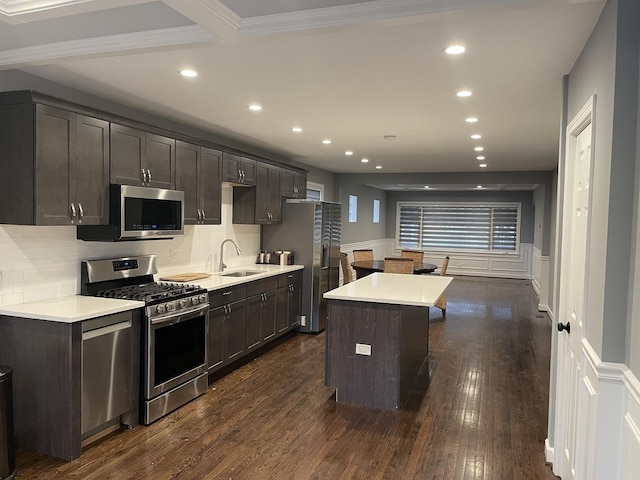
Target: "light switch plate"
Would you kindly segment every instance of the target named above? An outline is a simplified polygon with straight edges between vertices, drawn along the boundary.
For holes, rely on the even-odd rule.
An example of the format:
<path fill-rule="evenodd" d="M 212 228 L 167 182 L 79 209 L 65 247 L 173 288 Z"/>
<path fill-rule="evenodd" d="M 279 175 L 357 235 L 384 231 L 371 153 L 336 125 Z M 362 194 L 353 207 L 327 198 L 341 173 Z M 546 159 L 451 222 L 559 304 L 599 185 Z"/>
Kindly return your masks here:
<path fill-rule="evenodd" d="M 371 345 L 367 344 L 364 344 L 356 343 L 355 352 L 356 354 L 370 356 L 371 354 Z"/>

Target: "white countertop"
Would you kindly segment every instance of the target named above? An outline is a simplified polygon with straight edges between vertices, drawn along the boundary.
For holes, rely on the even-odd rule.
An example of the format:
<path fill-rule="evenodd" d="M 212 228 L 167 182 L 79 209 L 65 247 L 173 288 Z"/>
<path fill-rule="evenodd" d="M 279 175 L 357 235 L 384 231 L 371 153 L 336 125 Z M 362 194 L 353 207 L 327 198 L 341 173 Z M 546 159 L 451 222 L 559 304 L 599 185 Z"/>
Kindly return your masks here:
<path fill-rule="evenodd" d="M 431 307 L 435 304 L 454 277 L 431 275 L 415 275 L 384 273 L 374 273 L 325 293 L 323 298 L 331 300 L 342 300 L 389 304 L 393 304 Z"/>
<path fill-rule="evenodd" d="M 189 283 L 197 284 L 210 291 L 216 290 L 230 286 L 237 285 L 248 282 L 303 269 L 303 265 L 288 265 L 284 266 L 267 264 L 250 264 L 227 269 L 223 272 L 213 272 L 211 277 L 194 281 Z M 256 274 L 244 277 L 224 276 L 224 274 L 232 273 L 237 271 L 242 271 L 261 272 Z"/>
<path fill-rule="evenodd" d="M 102 316 L 145 307 L 143 302 L 118 299 L 74 295 L 26 303 L 5 306 L 0 309 L 0 314 L 9 316 L 66 323 L 72 323 Z"/>
<path fill-rule="evenodd" d="M 145 302 L 87 296 L 73 295 L 44 300 L 0 307 L 0 315 L 58 322 L 63 323 L 72 323 L 111 314 L 145 307 Z M 211 291 L 297 270 L 303 269 L 303 265 L 289 265 L 285 266 L 265 264 L 250 264 L 227 269 L 223 272 L 213 273 L 211 277 L 191 282 L 188 284 L 197 284 Z M 236 271 L 256 271 L 261 273 L 244 277 L 228 277 L 221 274 Z M 156 275 L 157 279 L 163 275 Z"/>

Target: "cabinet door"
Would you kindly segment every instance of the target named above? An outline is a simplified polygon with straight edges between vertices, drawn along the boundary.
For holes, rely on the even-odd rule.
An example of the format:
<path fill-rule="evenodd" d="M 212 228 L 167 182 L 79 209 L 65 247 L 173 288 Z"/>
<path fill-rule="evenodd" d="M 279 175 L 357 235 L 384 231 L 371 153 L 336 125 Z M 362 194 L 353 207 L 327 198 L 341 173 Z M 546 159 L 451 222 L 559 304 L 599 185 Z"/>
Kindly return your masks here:
<path fill-rule="evenodd" d="M 240 157 L 232 154 L 224 153 L 223 156 L 223 169 L 222 180 L 225 182 L 238 183 L 241 177 L 240 174 Z"/>
<path fill-rule="evenodd" d="M 70 169 L 75 141 L 75 113 L 48 106 L 37 104 L 36 110 L 36 225 L 63 225 L 75 222 L 75 218 L 72 214 L 71 205 L 74 201 L 71 195 L 71 180 Z"/>
<path fill-rule="evenodd" d="M 240 162 L 240 168 L 243 174 L 243 184 L 250 185 L 256 185 L 257 177 L 257 164 L 259 163 L 254 160 L 243 157 L 241 157 Z"/>
<path fill-rule="evenodd" d="M 246 309 L 246 340 L 245 344 L 247 352 L 256 348 L 260 345 L 261 341 L 260 322 L 261 313 L 263 306 L 263 294 L 260 294 L 247 298 Z"/>
<path fill-rule="evenodd" d="M 225 307 L 221 306 L 220 307 L 212 308 L 209 313 L 209 326 L 207 344 L 208 368 L 209 373 L 218 369 L 225 364 L 225 347 L 226 339 L 225 328 L 226 312 Z"/>
<path fill-rule="evenodd" d="M 194 145 L 177 140 L 176 145 L 176 189 L 184 191 L 184 220 L 185 224 L 194 224 L 199 223 L 200 218 L 199 211 L 200 207 L 198 202 L 199 166 L 201 158 L 201 150 L 199 146 Z"/>
<path fill-rule="evenodd" d="M 102 120 L 78 114 L 76 118 L 76 134 L 75 155 L 72 156 L 71 179 L 72 198 L 74 198 L 78 211 L 77 224 L 100 225 L 105 225 L 109 223 L 109 122 Z"/>
<path fill-rule="evenodd" d="M 284 333 L 288 330 L 288 314 L 289 292 L 289 285 L 285 285 L 277 288 L 276 311 L 276 334 L 280 335 Z"/>
<path fill-rule="evenodd" d="M 257 175 L 255 191 L 255 207 L 255 214 L 254 223 L 259 224 L 269 224 L 269 170 L 268 165 L 262 163 L 257 165 Z"/>
<path fill-rule="evenodd" d="M 282 171 L 282 187 L 281 189 L 282 197 L 287 198 L 295 198 L 294 187 L 295 180 L 295 176 L 296 172 L 283 168 Z"/>
<path fill-rule="evenodd" d="M 222 153 L 212 149 L 201 147 L 201 159 L 200 178 L 201 183 L 200 194 L 201 201 L 200 207 L 203 212 L 203 219 L 200 223 L 211 224 L 221 224 L 221 183 Z"/>
<path fill-rule="evenodd" d="M 156 188 L 175 189 L 175 139 L 154 134 L 146 133 L 145 139 L 146 143 L 146 156 L 143 165 L 148 171 L 149 176 L 148 181 L 148 186 Z"/>
<path fill-rule="evenodd" d="M 262 305 L 260 320 L 260 330 L 262 338 L 262 343 L 267 342 L 276 337 L 276 317 L 277 295 L 277 290 L 272 290 L 264 293 L 264 301 Z"/>
<path fill-rule="evenodd" d="M 294 188 L 295 198 L 305 199 L 307 194 L 307 174 L 300 172 L 296 172 L 294 178 Z"/>
<path fill-rule="evenodd" d="M 298 282 L 290 285 L 289 291 L 288 308 L 288 326 L 289 330 L 298 327 L 300 323 L 299 317 L 301 313 L 302 284 Z"/>
<path fill-rule="evenodd" d="M 269 223 L 281 223 L 281 218 L 282 201 L 281 194 L 281 175 L 282 169 L 278 167 L 270 166 L 268 168 L 268 201 Z"/>
<path fill-rule="evenodd" d="M 225 322 L 225 352 L 226 362 L 230 363 L 242 357 L 245 353 L 246 310 L 246 304 L 244 299 L 227 305 L 227 314 Z"/>
<path fill-rule="evenodd" d="M 134 185 L 140 186 L 145 184 L 142 169 L 146 167 L 144 160 L 146 153 L 145 135 L 142 131 L 121 125 L 112 123 L 110 135 L 111 165 L 110 182 L 115 184 Z"/>

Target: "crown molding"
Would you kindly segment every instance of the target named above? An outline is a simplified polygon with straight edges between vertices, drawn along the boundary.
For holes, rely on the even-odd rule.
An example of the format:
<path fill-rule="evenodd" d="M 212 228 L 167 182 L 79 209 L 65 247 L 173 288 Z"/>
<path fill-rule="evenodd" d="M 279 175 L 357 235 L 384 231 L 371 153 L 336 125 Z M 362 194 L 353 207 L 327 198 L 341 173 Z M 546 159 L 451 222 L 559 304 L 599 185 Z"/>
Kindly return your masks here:
<path fill-rule="evenodd" d="M 255 35 L 345 25 L 420 15 L 424 15 L 486 7 L 504 6 L 522 7 L 520 6 L 540 4 L 546 0 L 377 0 L 353 4 L 276 14 L 242 19 L 239 35 Z"/>
<path fill-rule="evenodd" d="M 164 3 L 182 15 L 211 32 L 218 38 L 225 38 L 237 35 L 241 24 L 241 18 L 234 11 L 230 9 L 219 0 L 193 0 L 186 2 L 183 0 L 163 0 Z"/>
<path fill-rule="evenodd" d="M 0 52 L 0 69 L 17 68 L 29 65 L 40 65 L 54 62 L 61 59 L 143 49 L 209 42 L 215 39 L 214 35 L 199 26 L 195 25 L 108 36 L 53 43 L 9 50 Z"/>

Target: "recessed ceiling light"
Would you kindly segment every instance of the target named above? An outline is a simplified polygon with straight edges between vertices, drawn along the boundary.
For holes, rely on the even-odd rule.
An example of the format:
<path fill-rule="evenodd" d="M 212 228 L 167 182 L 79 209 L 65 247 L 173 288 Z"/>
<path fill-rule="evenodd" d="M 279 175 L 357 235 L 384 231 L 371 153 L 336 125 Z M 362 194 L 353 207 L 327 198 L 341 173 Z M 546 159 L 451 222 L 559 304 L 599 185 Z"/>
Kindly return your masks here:
<path fill-rule="evenodd" d="M 446 54 L 453 55 L 458 55 L 463 53 L 467 50 L 464 46 L 460 45 L 452 45 L 447 47 L 443 50 Z"/>
<path fill-rule="evenodd" d="M 363 163 L 367 163 L 370 161 L 366 158 L 362 158 L 361 161 Z"/>
<path fill-rule="evenodd" d="M 480 134 L 472 134 L 470 137 L 470 138 L 475 139 L 481 139 L 482 137 L 482 135 Z"/>
<path fill-rule="evenodd" d="M 480 146 L 476 146 L 475 148 L 474 146 L 474 150 L 478 152 L 480 152 L 484 151 L 484 147 Z"/>
<path fill-rule="evenodd" d="M 459 91 L 455 94 L 459 97 L 470 97 L 472 94 L 472 92 L 468 90 L 462 90 L 460 91 Z"/>
<path fill-rule="evenodd" d="M 325 139 L 321 141 L 323 142 L 322 143 L 327 145 L 332 143 L 333 142 L 329 139 Z"/>
<path fill-rule="evenodd" d="M 469 117 L 464 120 L 468 123 L 477 123 L 479 119 L 476 117 Z"/>
<path fill-rule="evenodd" d="M 262 110 L 262 106 L 257 104 L 251 104 L 247 107 L 252 111 L 260 111 Z"/>
<path fill-rule="evenodd" d="M 374 168 L 378 169 L 382 169 L 382 166 L 380 165 L 378 165 Z"/>
<path fill-rule="evenodd" d="M 424 187 L 425 189 L 429 189 L 431 187 L 429 185 L 425 185 Z"/>
<path fill-rule="evenodd" d="M 353 155 L 354 152 L 350 150 L 346 150 L 348 151 L 345 151 L 345 155 L 349 156 Z"/>
<path fill-rule="evenodd" d="M 477 156 L 476 159 L 479 160 L 485 160 L 485 156 L 480 155 L 482 156 Z"/>
<path fill-rule="evenodd" d="M 178 72 L 182 75 L 182 76 L 192 78 L 197 76 L 198 74 L 195 70 L 189 69 L 183 69 Z"/>
<path fill-rule="evenodd" d="M 482 168 L 486 168 L 487 166 L 487 164 L 486 163 L 483 163 L 479 164 L 479 167 Z"/>
<path fill-rule="evenodd" d="M 480 185 L 479 185 L 475 188 L 480 189 L 484 188 Z"/>
<path fill-rule="evenodd" d="M 298 133 L 302 132 L 302 128 L 300 127 L 293 127 L 292 130 L 292 132 Z"/>

